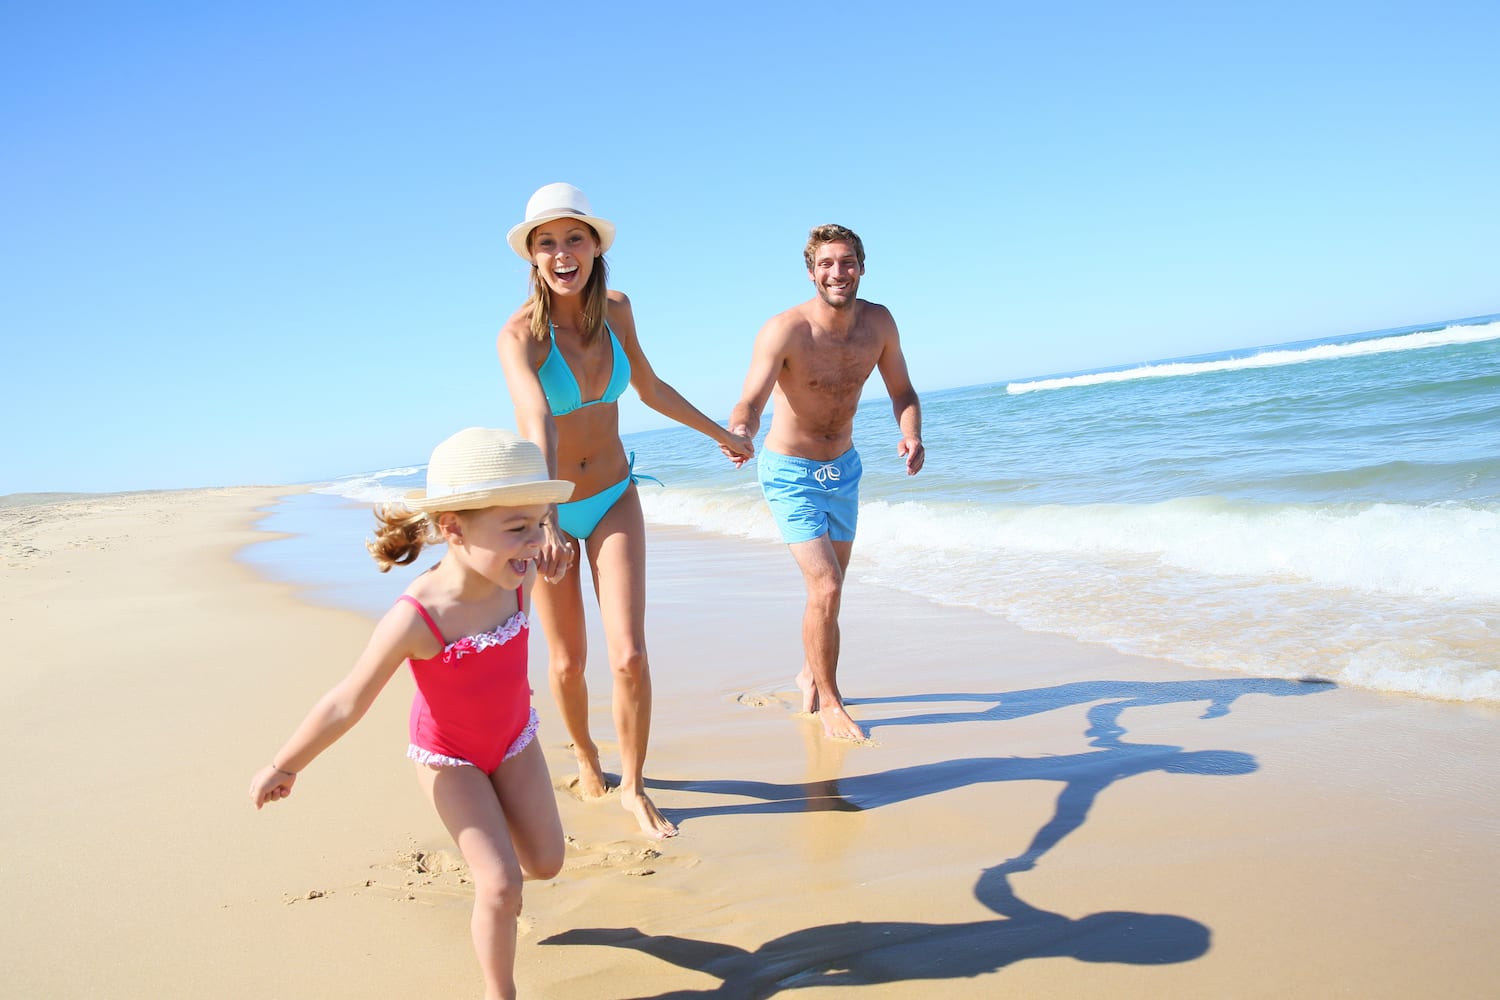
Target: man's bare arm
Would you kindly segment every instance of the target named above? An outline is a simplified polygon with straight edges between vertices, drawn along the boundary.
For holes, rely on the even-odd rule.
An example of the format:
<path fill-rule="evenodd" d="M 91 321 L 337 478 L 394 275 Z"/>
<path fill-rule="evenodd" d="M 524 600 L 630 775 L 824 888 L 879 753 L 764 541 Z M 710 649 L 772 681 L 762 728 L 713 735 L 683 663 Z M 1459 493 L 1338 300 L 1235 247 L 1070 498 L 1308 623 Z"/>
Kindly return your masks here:
<path fill-rule="evenodd" d="M 887 328 L 878 367 L 892 403 L 893 413 L 901 432 L 901 440 L 897 454 L 906 458 L 907 475 L 914 475 L 920 471 L 925 461 L 925 449 L 922 442 L 922 424 L 919 398 L 912 384 L 894 320 L 887 311 L 884 318 Z"/>
<path fill-rule="evenodd" d="M 788 324 L 783 316 L 777 316 L 766 323 L 756 337 L 749 370 L 744 383 L 741 399 L 732 410 L 728 423 L 730 431 L 752 438 L 758 433 L 763 411 L 785 362 Z"/>

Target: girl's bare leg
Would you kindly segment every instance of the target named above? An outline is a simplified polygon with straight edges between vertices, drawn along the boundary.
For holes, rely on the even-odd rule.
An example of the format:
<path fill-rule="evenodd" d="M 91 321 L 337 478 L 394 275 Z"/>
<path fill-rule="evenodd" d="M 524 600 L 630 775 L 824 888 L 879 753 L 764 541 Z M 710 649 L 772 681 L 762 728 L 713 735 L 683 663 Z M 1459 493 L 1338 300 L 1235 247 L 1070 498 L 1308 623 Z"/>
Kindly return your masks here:
<path fill-rule="evenodd" d="M 485 1000 L 513 1000 L 516 996 L 514 973 L 518 917 L 521 911 L 523 874 L 512 843 L 504 809 L 489 778 L 474 767 L 433 767 L 418 764 L 419 778 L 468 866 L 474 885 L 475 900 L 471 920 L 471 935 L 485 984 Z"/>
<path fill-rule="evenodd" d="M 643 770 L 649 740 L 652 706 L 652 691 L 645 639 L 645 527 L 636 487 L 632 485 L 603 519 L 589 540 L 590 559 L 603 623 L 613 681 L 613 716 L 621 747 L 621 804 L 634 816 L 642 832 L 657 838 L 673 837 L 677 831 L 645 793 Z"/>
<path fill-rule="evenodd" d="M 585 669 L 587 646 L 583 603 L 580 586 L 580 556 L 555 585 L 538 577 L 533 593 L 533 608 L 543 628 L 549 651 L 549 688 L 561 714 L 578 762 L 578 794 L 585 798 L 601 798 L 608 792 L 608 786 L 600 764 L 598 749 L 590 734 L 588 696 Z"/>
<path fill-rule="evenodd" d="M 534 739 L 521 753 L 503 763 L 491 777 L 491 782 L 503 812 L 507 818 L 512 846 L 525 877 L 529 879 L 552 879 L 562 870 L 565 854 L 564 833 L 544 755 L 539 743 Z"/>

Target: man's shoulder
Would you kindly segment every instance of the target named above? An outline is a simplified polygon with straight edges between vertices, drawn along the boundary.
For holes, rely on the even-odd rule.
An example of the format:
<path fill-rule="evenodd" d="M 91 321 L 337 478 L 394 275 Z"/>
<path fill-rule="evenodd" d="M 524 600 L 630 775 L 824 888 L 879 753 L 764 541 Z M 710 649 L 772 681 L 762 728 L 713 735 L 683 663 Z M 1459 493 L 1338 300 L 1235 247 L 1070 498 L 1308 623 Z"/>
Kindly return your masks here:
<path fill-rule="evenodd" d="M 885 305 L 862 299 L 857 299 L 861 309 L 861 321 L 869 323 L 881 324 L 894 323 L 893 317 L 890 311 Z"/>
<path fill-rule="evenodd" d="M 818 339 L 820 332 L 827 329 L 826 318 L 819 316 L 822 301 L 815 297 L 772 316 L 763 326 L 762 336 L 772 341 L 791 345 L 797 342 L 812 342 Z M 854 331 L 868 331 L 864 335 L 884 336 L 895 329 L 894 319 L 888 308 L 881 304 L 858 299 L 859 313 L 854 323 Z"/>
<path fill-rule="evenodd" d="M 824 327 L 827 322 L 818 315 L 823 306 L 822 300 L 814 296 L 775 315 L 766 323 L 766 327 L 793 328 L 811 330 Z M 860 311 L 859 322 L 886 322 L 891 320 L 890 311 L 883 305 L 863 299 L 856 299 Z"/>
<path fill-rule="evenodd" d="M 812 299 L 792 306 L 772 317 L 770 322 L 785 325 L 810 325 L 813 307 L 817 300 Z"/>
<path fill-rule="evenodd" d="M 801 303 L 774 315 L 766 321 L 762 328 L 762 336 L 782 340 L 810 331 L 812 326 L 807 303 Z"/>

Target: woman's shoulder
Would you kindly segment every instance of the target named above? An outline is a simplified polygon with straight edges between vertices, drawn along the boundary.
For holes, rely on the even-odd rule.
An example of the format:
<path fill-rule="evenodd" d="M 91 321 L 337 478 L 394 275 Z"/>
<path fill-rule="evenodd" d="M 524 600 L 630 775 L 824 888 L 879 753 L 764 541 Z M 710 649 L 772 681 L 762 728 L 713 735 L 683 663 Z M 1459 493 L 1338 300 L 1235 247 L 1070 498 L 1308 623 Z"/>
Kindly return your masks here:
<path fill-rule="evenodd" d="M 500 331 L 500 338 L 511 337 L 522 338 L 529 337 L 531 332 L 530 327 L 533 314 L 536 304 L 532 302 L 527 302 L 514 312 L 502 325 Z"/>
<path fill-rule="evenodd" d="M 549 341 L 544 334 L 539 339 L 531 327 L 533 306 L 529 304 L 520 309 L 505 321 L 497 335 L 496 346 L 502 361 L 516 356 L 518 350 L 534 368 L 539 362 Z"/>
<path fill-rule="evenodd" d="M 607 293 L 607 304 L 606 308 L 608 322 L 618 335 L 633 337 L 634 333 L 634 320 L 630 301 L 624 292 L 611 288 Z"/>

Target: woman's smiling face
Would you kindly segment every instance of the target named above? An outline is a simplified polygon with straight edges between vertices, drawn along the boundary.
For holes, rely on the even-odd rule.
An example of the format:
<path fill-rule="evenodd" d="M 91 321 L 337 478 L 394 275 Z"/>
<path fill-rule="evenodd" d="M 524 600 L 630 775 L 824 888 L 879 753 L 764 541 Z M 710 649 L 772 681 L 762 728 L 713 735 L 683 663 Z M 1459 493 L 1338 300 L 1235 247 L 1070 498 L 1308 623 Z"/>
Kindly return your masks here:
<path fill-rule="evenodd" d="M 593 263 L 600 253 L 598 240 L 592 228 L 581 221 L 564 217 L 542 223 L 533 230 L 528 241 L 532 261 L 553 293 L 564 295 L 579 293 L 584 289 L 592 272 Z"/>

